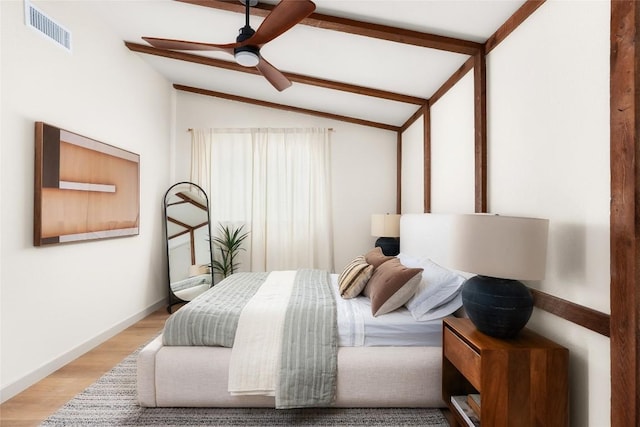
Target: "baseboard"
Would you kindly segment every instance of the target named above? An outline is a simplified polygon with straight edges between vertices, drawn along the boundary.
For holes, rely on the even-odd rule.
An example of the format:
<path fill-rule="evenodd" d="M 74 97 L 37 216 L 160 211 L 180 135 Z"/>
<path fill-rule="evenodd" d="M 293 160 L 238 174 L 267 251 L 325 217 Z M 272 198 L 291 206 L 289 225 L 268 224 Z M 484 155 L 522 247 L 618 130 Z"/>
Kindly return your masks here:
<path fill-rule="evenodd" d="M 166 299 L 163 299 L 106 330 L 97 336 L 74 348 L 73 349 L 14 382 L 0 389 L 0 403 L 3 403 L 49 375 L 74 360 L 121 332 L 125 329 L 166 305 Z"/>

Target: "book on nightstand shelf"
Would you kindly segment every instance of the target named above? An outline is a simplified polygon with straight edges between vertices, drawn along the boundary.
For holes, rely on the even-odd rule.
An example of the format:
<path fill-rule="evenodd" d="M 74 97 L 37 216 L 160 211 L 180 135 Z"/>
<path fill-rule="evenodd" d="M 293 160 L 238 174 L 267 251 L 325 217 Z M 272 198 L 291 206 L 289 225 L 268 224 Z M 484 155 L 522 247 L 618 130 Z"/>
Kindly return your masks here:
<path fill-rule="evenodd" d="M 474 393 L 476 394 L 471 394 L 467 395 L 467 403 L 476 414 L 478 418 L 481 418 L 481 401 L 480 394 Z"/>
<path fill-rule="evenodd" d="M 453 405 L 457 410 L 459 414 L 463 419 L 466 423 L 468 427 L 480 427 L 480 418 L 469 405 L 467 400 L 467 396 L 466 395 L 462 396 L 451 396 L 451 401 Z"/>

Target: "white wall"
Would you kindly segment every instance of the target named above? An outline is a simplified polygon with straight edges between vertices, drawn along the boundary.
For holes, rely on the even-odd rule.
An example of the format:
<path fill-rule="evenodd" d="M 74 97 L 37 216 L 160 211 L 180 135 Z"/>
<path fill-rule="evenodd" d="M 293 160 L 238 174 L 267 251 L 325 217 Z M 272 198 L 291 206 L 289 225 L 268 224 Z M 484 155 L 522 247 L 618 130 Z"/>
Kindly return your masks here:
<path fill-rule="evenodd" d="M 547 276 L 545 280 L 528 284 L 532 287 L 605 313 L 610 313 L 609 300 L 609 210 L 610 188 L 609 151 L 609 33 L 610 3 L 606 1 L 568 1 L 549 0 L 487 56 L 488 136 L 488 211 L 501 214 L 550 218 Z M 432 180 L 432 212 L 474 212 L 473 143 L 473 74 L 469 73 L 431 108 Z M 584 427 L 610 425 L 610 351 L 608 338 L 535 308 L 529 327 L 569 348 L 570 352 L 570 425 Z M 402 183 L 423 179 L 417 167 L 403 170 Z"/>
<path fill-rule="evenodd" d="M 166 298 L 166 268 L 163 261 L 161 197 L 168 184 L 169 146 L 171 114 L 171 86 L 123 46 L 121 40 L 75 2 L 38 2 L 37 6 L 73 33 L 73 53 L 69 53 L 24 24 L 23 1 L 1 1 L 1 18 L 1 162 L 0 175 L 2 208 L 0 225 L 1 251 L 0 257 L 1 331 L 2 338 L 0 379 L 3 401 L 127 326 L 164 302 Z M 140 154 L 140 232 L 139 236 L 44 247 L 33 247 L 34 121 L 41 121 Z"/>
<path fill-rule="evenodd" d="M 610 3 L 606 1 L 548 1 L 487 57 L 488 77 L 488 203 L 490 212 L 550 218 L 547 277 L 543 282 L 529 284 L 534 288 L 609 314 L 609 208 L 610 188 L 609 153 L 609 33 Z M 610 398 L 610 378 L 609 339 L 542 311 L 536 309 L 529 326 L 570 348 L 571 408 L 571 424 L 575 426 L 609 426 Z"/>
<path fill-rule="evenodd" d="M 431 107 L 430 115 L 431 159 L 431 213 L 473 213 L 475 209 L 474 140 L 473 72 L 469 72 L 462 79 Z M 424 211 L 424 182 L 423 178 L 424 163 L 423 134 L 424 120 L 419 119 L 403 133 L 402 168 L 402 213 L 420 213 Z"/>
<path fill-rule="evenodd" d="M 402 135 L 402 160 L 401 165 L 402 169 L 401 180 L 401 213 L 424 213 L 424 179 L 422 179 L 424 168 L 424 121 L 422 116 L 405 130 Z"/>
<path fill-rule="evenodd" d="M 473 72 L 468 72 L 462 79 L 431 107 L 431 193 L 431 211 L 435 213 L 473 213 L 475 209 L 474 140 L 474 100 Z"/>
<path fill-rule="evenodd" d="M 291 127 L 325 127 L 334 129 L 331 135 L 331 146 L 334 240 L 334 258 L 336 271 L 340 272 L 351 259 L 371 249 L 376 239 L 370 235 L 370 218 L 373 213 L 396 212 L 396 133 L 307 115 L 272 109 L 185 92 L 177 91 L 175 165 L 175 181 L 189 180 L 191 134 L 186 129 L 193 128 Z"/>

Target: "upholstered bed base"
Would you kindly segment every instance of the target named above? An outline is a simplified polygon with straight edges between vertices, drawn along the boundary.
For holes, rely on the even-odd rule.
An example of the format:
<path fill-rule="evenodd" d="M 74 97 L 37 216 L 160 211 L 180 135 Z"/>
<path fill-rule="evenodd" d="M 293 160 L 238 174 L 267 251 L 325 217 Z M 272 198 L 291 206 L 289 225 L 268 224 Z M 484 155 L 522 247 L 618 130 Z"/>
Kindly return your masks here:
<path fill-rule="evenodd" d="M 441 377 L 442 347 L 340 347 L 338 353 L 338 375 L 335 407 L 445 407 L 441 395 Z M 231 349 L 219 347 L 169 347 L 163 345 L 159 336 L 142 350 L 138 359 L 138 398 L 140 406 L 151 407 L 274 407 L 274 398 L 263 396 L 230 396 L 227 390 L 228 372 Z"/>

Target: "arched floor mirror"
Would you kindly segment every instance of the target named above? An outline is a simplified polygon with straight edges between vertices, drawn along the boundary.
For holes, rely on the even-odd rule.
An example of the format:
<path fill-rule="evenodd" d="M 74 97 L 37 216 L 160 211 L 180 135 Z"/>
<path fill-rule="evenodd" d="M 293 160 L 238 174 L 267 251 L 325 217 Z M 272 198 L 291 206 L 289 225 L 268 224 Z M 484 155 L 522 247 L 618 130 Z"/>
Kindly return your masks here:
<path fill-rule="evenodd" d="M 211 233 L 208 197 L 203 189 L 194 183 L 186 182 L 179 182 L 168 189 L 164 197 L 164 212 L 169 291 L 169 299 L 167 310 L 170 314 L 174 305 L 190 301 L 197 296 L 209 289 L 213 283 L 213 278 L 211 270 L 212 256 L 210 239 Z"/>

